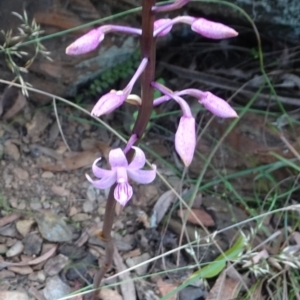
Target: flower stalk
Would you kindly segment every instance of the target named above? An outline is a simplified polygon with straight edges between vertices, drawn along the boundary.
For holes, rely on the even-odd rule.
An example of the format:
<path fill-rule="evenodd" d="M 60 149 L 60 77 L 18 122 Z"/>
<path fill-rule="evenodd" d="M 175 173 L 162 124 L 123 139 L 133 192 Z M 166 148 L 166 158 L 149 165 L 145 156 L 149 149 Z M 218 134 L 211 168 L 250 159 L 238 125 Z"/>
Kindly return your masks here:
<path fill-rule="evenodd" d="M 155 38 L 153 34 L 155 15 L 151 8 L 155 6 L 156 0 L 143 0 L 142 17 L 141 51 L 142 57 L 148 60 L 141 78 L 141 82 L 142 100 L 137 119 L 132 132 L 134 142 L 132 146 L 137 145 L 145 130 L 150 118 L 153 107 L 153 103 L 154 89 L 151 84 L 154 81 L 155 71 L 156 49 Z M 105 261 L 100 269 L 95 276 L 93 287 L 94 291 L 92 300 L 98 300 L 99 288 L 102 280 L 112 263 L 113 257 L 113 249 L 114 251 L 113 242 L 111 236 L 112 226 L 113 226 L 116 203 L 114 196 L 114 190 L 117 185 L 113 185 L 110 189 L 105 211 L 103 227 L 102 231 L 97 236 L 106 242 L 105 250 L 106 254 Z M 131 162 L 135 151 L 131 148 L 126 154 L 127 161 Z"/>

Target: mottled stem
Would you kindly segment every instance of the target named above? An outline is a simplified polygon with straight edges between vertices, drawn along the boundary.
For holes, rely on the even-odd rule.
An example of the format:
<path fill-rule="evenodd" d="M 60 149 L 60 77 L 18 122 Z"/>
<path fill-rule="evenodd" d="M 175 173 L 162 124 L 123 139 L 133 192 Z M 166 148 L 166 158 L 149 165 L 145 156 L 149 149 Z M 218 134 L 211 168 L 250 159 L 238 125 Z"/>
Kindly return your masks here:
<path fill-rule="evenodd" d="M 142 21 L 141 50 L 142 58 L 148 58 L 148 63 L 141 77 L 142 104 L 141 104 L 136 122 L 132 134 L 136 136 L 135 146 L 139 142 L 146 128 L 150 118 L 153 107 L 153 95 L 154 91 L 151 84 L 154 80 L 155 72 L 156 48 L 155 37 L 153 37 L 153 31 L 155 18 L 155 14 L 152 10 L 157 0 L 143 0 L 142 17 Z M 99 288 L 102 280 L 112 263 L 113 257 L 113 242 L 111 236 L 112 226 L 113 226 L 116 201 L 113 194 L 114 192 L 115 185 L 111 187 L 108 198 L 105 211 L 103 227 L 102 231 L 97 235 L 106 242 L 105 249 L 106 255 L 105 260 L 102 266 L 95 276 L 93 287 L 95 290 L 92 297 L 93 300 L 98 300 Z M 129 163 L 132 160 L 134 151 L 130 150 L 125 154 Z"/>

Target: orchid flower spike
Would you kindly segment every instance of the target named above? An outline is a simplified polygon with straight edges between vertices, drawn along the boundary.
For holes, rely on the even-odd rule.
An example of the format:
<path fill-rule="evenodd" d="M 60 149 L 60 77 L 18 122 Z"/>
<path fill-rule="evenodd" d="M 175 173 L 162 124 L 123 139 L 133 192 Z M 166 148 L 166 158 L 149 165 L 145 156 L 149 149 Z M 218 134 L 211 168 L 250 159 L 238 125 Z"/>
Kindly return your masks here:
<path fill-rule="evenodd" d="M 128 181 L 128 177 L 137 182 L 143 184 L 147 184 L 151 182 L 155 179 L 156 175 L 156 166 L 152 165 L 153 170 L 139 170 L 144 167 L 146 159 L 144 152 L 140 148 L 136 147 L 132 147 L 135 151 L 135 156 L 130 164 L 128 164 L 126 157 L 122 150 L 119 148 L 111 150 L 109 154 L 109 162 L 112 170 L 103 169 L 97 166 L 97 164 L 101 158 L 96 160 L 93 164 L 92 169 L 95 176 L 101 180 L 92 180 L 90 176 L 86 174 L 86 178 L 97 188 L 101 189 L 105 189 L 110 187 L 116 183 L 116 186 L 114 190 L 114 196 L 115 200 L 119 202 L 124 207 L 131 198 L 133 194 L 133 190 L 131 186 Z"/>
<path fill-rule="evenodd" d="M 94 107 L 91 112 L 91 115 L 99 117 L 99 116 L 110 113 L 111 112 L 120 106 L 125 102 L 127 98 L 130 94 L 136 81 L 144 70 L 148 62 L 148 58 L 144 58 L 141 62 L 140 65 L 130 81 L 126 87 L 122 90 L 117 91 L 113 90 L 106 94 L 101 97 L 98 101 Z"/>

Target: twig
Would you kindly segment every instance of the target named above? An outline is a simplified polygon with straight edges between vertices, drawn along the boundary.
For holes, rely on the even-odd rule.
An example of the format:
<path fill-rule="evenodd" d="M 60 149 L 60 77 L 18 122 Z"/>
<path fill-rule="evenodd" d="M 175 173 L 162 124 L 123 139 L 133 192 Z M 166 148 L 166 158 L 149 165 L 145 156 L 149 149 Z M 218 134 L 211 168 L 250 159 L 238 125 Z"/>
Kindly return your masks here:
<path fill-rule="evenodd" d="M 58 114 L 56 103 L 56 98 L 53 98 L 53 103 L 54 111 L 56 118 L 58 126 L 58 128 L 60 132 L 62 138 L 69 152 L 71 152 L 71 150 L 65 138 L 61 125 Z"/>

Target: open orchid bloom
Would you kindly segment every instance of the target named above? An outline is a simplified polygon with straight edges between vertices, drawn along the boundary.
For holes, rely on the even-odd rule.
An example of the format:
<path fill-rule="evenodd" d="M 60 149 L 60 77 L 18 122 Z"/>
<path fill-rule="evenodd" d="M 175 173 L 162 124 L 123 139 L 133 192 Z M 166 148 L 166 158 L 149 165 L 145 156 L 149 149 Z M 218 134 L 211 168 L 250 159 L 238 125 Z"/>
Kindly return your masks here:
<path fill-rule="evenodd" d="M 136 147 L 132 147 L 135 151 L 135 156 L 130 164 L 128 164 L 126 157 L 122 150 L 119 148 L 111 150 L 109 154 L 109 162 L 112 170 L 107 170 L 96 166 L 100 159 L 98 159 L 93 163 L 92 170 L 95 176 L 101 180 L 92 180 L 90 176 L 86 175 L 87 179 L 97 188 L 101 189 L 105 189 L 110 187 L 116 183 L 116 186 L 114 190 L 114 196 L 115 200 L 119 202 L 123 207 L 129 201 L 133 194 L 132 188 L 128 181 L 128 177 L 135 181 L 142 184 L 147 184 L 151 182 L 155 179 L 156 175 L 156 166 L 152 165 L 153 170 L 141 170 L 144 166 L 146 161 L 144 152 L 140 148 Z"/>

